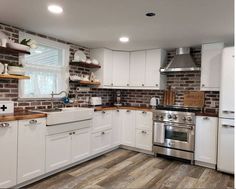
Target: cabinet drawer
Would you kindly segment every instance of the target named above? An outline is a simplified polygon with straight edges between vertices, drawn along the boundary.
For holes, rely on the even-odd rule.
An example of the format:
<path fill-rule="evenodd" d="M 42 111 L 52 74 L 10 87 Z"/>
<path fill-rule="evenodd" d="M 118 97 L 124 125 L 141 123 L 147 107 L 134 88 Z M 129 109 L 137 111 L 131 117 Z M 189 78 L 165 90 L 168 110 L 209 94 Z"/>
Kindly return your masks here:
<path fill-rule="evenodd" d="M 96 132 L 101 131 L 106 129 L 110 129 L 112 126 L 112 111 L 97 111 L 99 112 L 95 112 L 93 119 L 93 132 Z"/>
<path fill-rule="evenodd" d="M 142 111 L 136 111 L 136 128 L 143 129 L 147 129 L 152 130 L 152 112 Z"/>
<path fill-rule="evenodd" d="M 92 153 L 95 154 L 102 152 L 110 148 L 111 146 L 111 136 L 112 134 L 111 129 L 109 130 L 102 131 L 92 134 Z"/>
<path fill-rule="evenodd" d="M 136 129 L 136 148 L 141 148 L 139 149 L 147 150 L 151 151 L 152 149 L 152 132 L 148 130 Z"/>

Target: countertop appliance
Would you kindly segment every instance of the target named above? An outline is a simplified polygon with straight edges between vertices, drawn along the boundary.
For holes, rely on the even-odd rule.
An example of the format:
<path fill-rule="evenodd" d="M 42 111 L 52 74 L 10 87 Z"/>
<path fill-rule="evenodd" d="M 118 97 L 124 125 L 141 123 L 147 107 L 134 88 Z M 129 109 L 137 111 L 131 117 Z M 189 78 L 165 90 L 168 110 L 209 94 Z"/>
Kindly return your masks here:
<path fill-rule="evenodd" d="M 90 105 L 93 106 L 101 106 L 102 104 L 102 98 L 100 97 L 91 97 L 90 100 Z"/>
<path fill-rule="evenodd" d="M 153 111 L 153 151 L 155 154 L 159 154 L 190 160 L 193 164 L 194 156 L 195 134 L 195 120 L 196 122 L 195 112 L 200 110 L 197 108 L 189 108 L 177 106 L 157 106 L 157 109 Z"/>
<path fill-rule="evenodd" d="M 235 100 L 234 89 L 234 77 L 235 73 L 234 72 L 235 68 L 234 63 L 235 65 L 234 58 L 234 47 L 228 47 L 224 48 L 222 56 L 221 80 L 220 97 L 219 117 L 218 134 L 218 147 L 217 170 L 229 173 L 234 173 L 234 127 L 235 129 L 234 118 L 235 114 L 234 109 L 235 109 L 234 104 Z"/>

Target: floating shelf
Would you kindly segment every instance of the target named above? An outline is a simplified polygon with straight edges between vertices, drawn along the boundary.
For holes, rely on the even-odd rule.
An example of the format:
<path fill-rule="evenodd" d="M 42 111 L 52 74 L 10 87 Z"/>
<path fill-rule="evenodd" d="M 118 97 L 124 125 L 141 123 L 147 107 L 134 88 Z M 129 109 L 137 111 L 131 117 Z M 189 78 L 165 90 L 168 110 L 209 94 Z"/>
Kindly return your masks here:
<path fill-rule="evenodd" d="M 100 85 L 100 82 L 97 82 L 85 81 L 80 80 L 79 83 L 82 85 Z"/>
<path fill-rule="evenodd" d="M 0 53 L 3 54 L 30 54 L 30 52 L 26 51 L 19 50 L 15 49 L 13 49 L 6 47 L 1 47 L 0 45 Z"/>
<path fill-rule="evenodd" d="M 76 65 L 81 67 L 90 68 L 101 68 L 101 66 L 99 65 L 90 63 L 90 64 L 83 62 L 79 62 L 81 61 L 75 62 L 73 61 L 69 63 L 72 65 Z"/>
<path fill-rule="evenodd" d="M 8 75 L 0 74 L 0 79 L 30 79 L 30 77 L 28 76 L 12 75 Z"/>

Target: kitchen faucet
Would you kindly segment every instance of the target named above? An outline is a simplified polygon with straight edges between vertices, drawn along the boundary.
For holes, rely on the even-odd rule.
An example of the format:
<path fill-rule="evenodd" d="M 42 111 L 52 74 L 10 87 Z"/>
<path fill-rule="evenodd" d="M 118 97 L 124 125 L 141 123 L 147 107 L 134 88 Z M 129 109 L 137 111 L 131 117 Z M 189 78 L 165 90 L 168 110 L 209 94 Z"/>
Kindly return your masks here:
<path fill-rule="evenodd" d="M 53 100 L 54 100 L 54 96 L 57 95 L 61 95 L 63 92 L 65 95 L 65 97 L 68 97 L 68 93 L 66 91 L 62 91 L 58 93 L 54 93 L 52 90 L 51 97 L 51 103 L 52 109 L 54 109 Z"/>

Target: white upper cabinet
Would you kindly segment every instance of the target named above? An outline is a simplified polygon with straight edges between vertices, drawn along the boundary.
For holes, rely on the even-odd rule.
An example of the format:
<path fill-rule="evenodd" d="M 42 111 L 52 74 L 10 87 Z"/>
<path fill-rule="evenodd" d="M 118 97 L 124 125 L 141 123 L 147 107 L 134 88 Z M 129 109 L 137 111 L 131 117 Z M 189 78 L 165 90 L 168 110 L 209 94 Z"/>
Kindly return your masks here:
<path fill-rule="evenodd" d="M 234 78 L 235 74 L 234 69 L 235 69 L 234 54 L 234 48 L 232 47 L 228 47 L 223 50 L 222 64 L 221 71 L 221 81 L 220 100 L 220 117 L 229 118 L 234 118 L 234 108 L 235 110 L 234 104 L 235 100 L 234 89 Z"/>
<path fill-rule="evenodd" d="M 145 59 L 146 55 L 145 51 L 135 51 L 130 53 L 130 86 L 133 87 L 140 87 L 144 86 L 145 80 Z"/>
<path fill-rule="evenodd" d="M 113 69 L 113 54 L 112 50 L 101 48 L 99 49 L 92 49 L 91 52 L 91 59 L 95 59 L 94 58 L 98 60 L 101 66 L 101 69 L 99 69 L 95 70 L 96 77 L 101 81 L 101 85 L 107 87 L 112 87 L 113 85 L 113 77 L 112 73 Z"/>
<path fill-rule="evenodd" d="M 130 54 L 129 52 L 113 51 L 113 85 L 117 87 L 125 87 L 129 86 L 129 72 L 130 68 L 129 64 Z"/>
<path fill-rule="evenodd" d="M 224 47 L 224 44 L 222 43 L 213 43 L 211 44 L 203 44 L 202 46 L 201 73 L 201 90 L 204 91 L 219 91 L 220 87 L 220 79 L 221 71 L 220 73 L 221 68 L 222 56 L 222 51 Z"/>
<path fill-rule="evenodd" d="M 160 67 L 165 63 L 166 55 L 166 51 L 165 51 L 161 49 L 155 49 L 153 50 L 147 50 L 146 53 L 146 60 L 145 79 L 145 87 L 149 87 L 159 89 L 165 89 L 166 81 L 166 75 L 164 75 L 160 74 Z M 142 74 L 144 72 L 143 70 Z"/>
<path fill-rule="evenodd" d="M 19 121 L 18 136 L 18 183 L 26 181 L 41 175 L 45 173 L 45 139 L 46 123 L 46 119 L 44 118 L 39 118 L 41 119 L 29 120 L 23 120 Z"/>
<path fill-rule="evenodd" d="M 17 159 L 17 121 L 13 121 L 11 122 L 0 122 L 0 147 L 1 151 L 0 160 L 0 188 L 9 188 L 15 185 L 16 185 Z"/>

